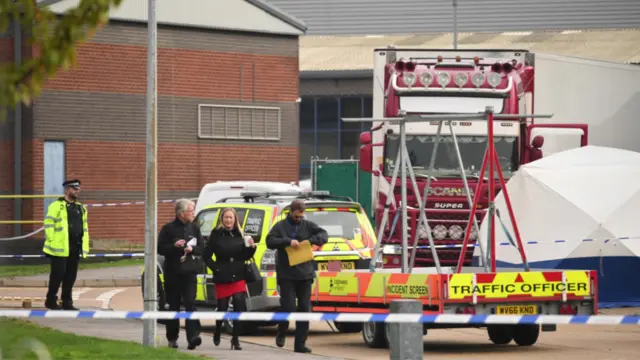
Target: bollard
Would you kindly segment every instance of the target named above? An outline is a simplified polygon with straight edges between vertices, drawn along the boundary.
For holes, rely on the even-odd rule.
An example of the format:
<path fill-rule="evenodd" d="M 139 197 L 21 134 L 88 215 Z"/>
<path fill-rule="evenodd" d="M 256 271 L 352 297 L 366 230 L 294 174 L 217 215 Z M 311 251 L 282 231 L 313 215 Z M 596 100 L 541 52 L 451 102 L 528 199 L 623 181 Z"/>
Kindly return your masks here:
<path fill-rule="evenodd" d="M 419 360 L 423 359 L 423 333 L 422 329 L 423 325 L 417 322 L 415 323 L 387 323 L 388 329 L 390 357 L 391 360 Z M 393 300 L 390 305 L 390 313 L 395 314 L 422 314 L 422 310 L 423 306 L 421 301 L 413 300 Z"/>

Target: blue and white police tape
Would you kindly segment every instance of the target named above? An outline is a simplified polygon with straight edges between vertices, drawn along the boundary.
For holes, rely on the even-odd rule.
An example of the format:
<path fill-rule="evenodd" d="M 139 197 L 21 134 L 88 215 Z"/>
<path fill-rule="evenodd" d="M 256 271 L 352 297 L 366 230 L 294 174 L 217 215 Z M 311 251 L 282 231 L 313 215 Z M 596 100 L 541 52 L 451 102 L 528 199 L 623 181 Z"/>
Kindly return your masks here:
<path fill-rule="evenodd" d="M 100 254 L 88 254 L 87 257 L 92 258 L 90 257 L 107 258 L 126 258 L 139 257 L 143 257 L 146 255 L 143 253 L 102 253 Z M 0 258 L 12 258 L 16 259 L 29 258 L 44 258 L 47 256 L 43 254 L 33 254 L 31 255 L 0 255 Z"/>
<path fill-rule="evenodd" d="M 263 321 L 331 321 L 365 323 L 370 322 L 401 323 L 412 323 L 467 324 L 480 325 L 493 324 L 575 324 L 598 325 L 640 325 L 640 315 L 597 315 L 593 316 L 585 315 L 460 315 L 384 314 L 358 313 L 288 313 L 266 312 L 183 312 L 101 311 L 70 311 L 28 310 L 0 310 L 0 317 L 29 318 L 61 318 L 84 319 L 151 319 L 168 320 L 181 319 Z"/>
<path fill-rule="evenodd" d="M 591 239 L 569 240 L 536 241 L 523 241 L 523 245 L 552 244 L 569 244 L 590 243 L 594 243 L 598 242 L 607 243 L 613 240 L 625 241 L 628 240 L 636 240 L 640 239 L 640 236 L 629 236 L 625 237 L 620 237 L 604 239 Z M 389 252 L 393 250 L 401 249 L 403 247 L 398 244 L 385 244 L 383 247 L 383 253 L 385 248 Z M 435 245 L 434 248 L 461 248 L 463 244 L 445 244 L 443 245 Z M 502 242 L 495 244 L 498 246 L 514 246 L 509 242 Z M 432 248 L 428 245 L 420 245 L 415 248 L 420 250 Z M 478 247 L 481 245 L 476 242 L 476 243 L 466 245 L 469 248 Z M 412 245 L 407 248 L 412 249 Z M 457 240 L 462 242 L 464 240 Z"/>

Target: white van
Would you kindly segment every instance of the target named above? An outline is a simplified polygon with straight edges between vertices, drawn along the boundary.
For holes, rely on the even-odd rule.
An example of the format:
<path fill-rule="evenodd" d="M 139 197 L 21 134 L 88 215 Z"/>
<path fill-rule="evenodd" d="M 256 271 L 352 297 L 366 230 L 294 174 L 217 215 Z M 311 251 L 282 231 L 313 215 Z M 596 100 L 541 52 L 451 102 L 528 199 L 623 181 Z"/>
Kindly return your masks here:
<path fill-rule="evenodd" d="M 232 197 L 239 197 L 242 192 L 279 192 L 302 191 L 302 188 L 294 183 L 259 181 L 218 181 L 213 183 L 209 183 L 203 186 L 197 200 L 195 210 L 196 216 L 203 207 L 216 203 L 223 198 Z"/>

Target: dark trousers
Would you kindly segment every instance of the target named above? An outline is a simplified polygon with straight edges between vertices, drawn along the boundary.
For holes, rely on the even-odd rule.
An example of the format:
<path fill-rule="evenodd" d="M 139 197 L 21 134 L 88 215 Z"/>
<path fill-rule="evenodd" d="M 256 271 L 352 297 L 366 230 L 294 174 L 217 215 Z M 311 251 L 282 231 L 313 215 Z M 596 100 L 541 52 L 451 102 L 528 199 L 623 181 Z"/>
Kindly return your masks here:
<path fill-rule="evenodd" d="M 229 297 L 225 298 L 217 299 L 217 311 L 221 312 L 225 312 L 229 309 L 229 304 L 232 300 L 233 306 L 233 312 L 243 312 L 247 311 L 247 307 L 246 303 L 245 292 L 240 293 L 236 293 Z M 240 335 L 241 330 L 240 326 L 240 321 L 234 319 L 233 323 L 233 327 L 232 336 L 236 338 Z M 216 324 L 216 332 L 220 333 L 223 321 L 217 319 Z"/>
<path fill-rule="evenodd" d="M 57 294 L 60 287 L 62 285 L 61 299 L 62 299 L 64 305 L 73 305 L 72 294 L 72 289 L 76 280 L 80 258 L 78 253 L 70 253 L 70 256 L 66 257 L 49 256 L 51 261 L 48 290 L 46 297 L 47 302 L 57 302 Z"/>
<path fill-rule="evenodd" d="M 311 303 L 310 299 L 313 280 L 300 280 L 278 279 L 281 309 L 282 312 L 311 312 Z M 309 321 L 297 321 L 295 328 L 295 336 L 294 347 L 297 348 L 304 346 L 307 339 L 309 328 Z M 283 321 L 278 326 L 278 331 L 283 334 L 289 329 L 289 321 Z"/>
<path fill-rule="evenodd" d="M 170 311 L 180 311 L 181 304 L 184 305 L 185 311 L 190 312 L 196 311 L 195 303 L 197 286 L 197 278 L 196 274 L 181 274 L 165 273 L 164 283 L 166 296 Z M 166 338 L 170 341 L 177 341 L 179 334 L 179 320 L 168 320 L 166 323 Z M 186 330 L 187 340 L 190 341 L 200 334 L 200 320 L 186 320 Z"/>

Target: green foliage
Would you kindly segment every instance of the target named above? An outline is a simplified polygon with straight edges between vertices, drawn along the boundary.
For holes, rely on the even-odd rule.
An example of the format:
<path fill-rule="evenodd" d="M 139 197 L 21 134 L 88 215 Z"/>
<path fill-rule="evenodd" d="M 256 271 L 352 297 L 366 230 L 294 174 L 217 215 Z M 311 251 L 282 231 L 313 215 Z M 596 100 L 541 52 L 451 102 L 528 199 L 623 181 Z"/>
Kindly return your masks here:
<path fill-rule="evenodd" d="M 20 104 L 30 105 L 32 100 L 40 94 L 42 86 L 46 79 L 54 77 L 59 68 L 67 70 L 76 64 L 76 45 L 92 36 L 95 30 L 107 23 L 109 10 L 119 6 L 122 0 L 81 0 L 76 8 L 72 8 L 60 15 L 53 13 L 48 7 L 37 5 L 36 0 L 0 0 L 0 34 L 11 28 L 14 19 L 19 19 L 23 32 L 23 41 L 36 49 L 30 58 L 23 57 L 22 65 L 17 66 L 12 62 L 0 64 L 0 122 L 5 120 L 6 112 L 1 110 L 8 107 L 13 108 Z"/>

